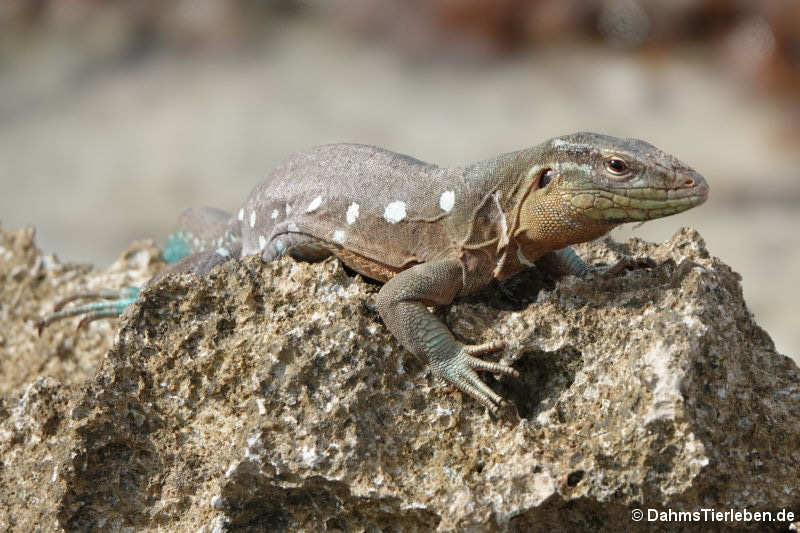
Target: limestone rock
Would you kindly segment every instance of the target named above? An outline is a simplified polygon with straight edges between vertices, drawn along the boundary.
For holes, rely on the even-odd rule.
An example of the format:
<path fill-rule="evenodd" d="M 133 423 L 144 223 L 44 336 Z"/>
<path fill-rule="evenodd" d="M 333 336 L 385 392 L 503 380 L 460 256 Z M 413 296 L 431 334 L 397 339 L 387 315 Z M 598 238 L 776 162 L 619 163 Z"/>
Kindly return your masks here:
<path fill-rule="evenodd" d="M 447 389 L 391 337 L 373 308 L 377 287 L 345 272 L 336 260 L 310 266 L 287 259 L 266 266 L 255 258 L 227 263 L 203 279 L 191 275 L 171 276 L 147 289 L 123 315 L 115 342 L 107 352 L 77 343 L 70 353 L 93 352 L 98 367 L 77 378 L 38 361 L 75 323 L 59 323 L 39 342 L 22 319 L 46 311 L 53 291 L 20 293 L 31 302 L 7 300 L 18 282 L 1 262 L 2 309 L 16 326 L 3 326 L 3 352 L 26 350 L 37 369 L 6 388 L 0 406 L 0 525 L 16 531 L 42 529 L 129 531 L 668 531 L 785 530 L 789 524 L 749 522 L 648 523 L 647 511 L 739 510 L 800 512 L 800 371 L 789 358 L 776 353 L 768 335 L 756 325 L 743 300 L 738 275 L 706 251 L 704 241 L 693 231 L 681 230 L 666 244 L 596 242 L 578 247 L 584 257 L 609 263 L 617 253 L 650 254 L 660 266 L 609 279 L 516 282 L 510 303 L 486 292 L 440 311 L 457 336 L 472 343 L 501 338 L 510 344 L 503 358 L 521 371 L 521 380 L 484 378 L 515 406 L 518 416 L 496 419 L 477 403 Z M 137 272 L 157 268 L 157 256 L 145 251 Z M 44 270 L 31 286 L 51 283 L 61 269 Z M 89 337 L 110 337 L 110 326 L 90 326 Z M 36 253 L 2 246 L 35 262 Z M 646 513 L 641 523 L 631 519 L 635 508 Z"/>

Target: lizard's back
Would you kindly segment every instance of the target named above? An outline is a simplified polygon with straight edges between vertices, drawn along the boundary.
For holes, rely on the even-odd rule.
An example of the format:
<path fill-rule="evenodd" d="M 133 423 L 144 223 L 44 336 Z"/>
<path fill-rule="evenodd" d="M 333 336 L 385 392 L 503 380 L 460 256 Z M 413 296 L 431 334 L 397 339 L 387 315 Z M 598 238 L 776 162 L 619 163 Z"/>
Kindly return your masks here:
<path fill-rule="evenodd" d="M 459 207 L 469 204 L 471 200 L 465 197 L 470 189 L 462 172 L 431 165 L 408 156 L 371 146 L 354 144 L 334 144 L 316 147 L 293 156 L 275 167 L 267 179 L 255 188 L 239 213 L 242 230 L 242 256 L 262 253 L 268 244 L 286 238 L 292 234 L 308 235 L 331 246 L 344 259 L 362 257 L 397 272 L 412 265 L 455 254 L 462 236 L 458 234 Z"/>

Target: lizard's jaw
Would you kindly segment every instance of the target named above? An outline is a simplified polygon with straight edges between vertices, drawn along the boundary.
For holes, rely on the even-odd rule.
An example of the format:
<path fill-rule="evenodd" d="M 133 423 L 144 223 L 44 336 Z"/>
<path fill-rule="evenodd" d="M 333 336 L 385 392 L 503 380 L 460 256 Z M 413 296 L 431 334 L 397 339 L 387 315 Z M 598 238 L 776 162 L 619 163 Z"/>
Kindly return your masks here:
<path fill-rule="evenodd" d="M 639 222 L 676 214 L 701 204 L 708 199 L 709 187 L 703 178 L 698 175 L 693 177 L 692 185 L 678 188 L 664 188 L 640 187 L 622 188 L 616 191 L 601 190 L 583 191 L 573 195 L 570 200 L 573 206 L 588 219 L 616 224 L 631 222 Z"/>

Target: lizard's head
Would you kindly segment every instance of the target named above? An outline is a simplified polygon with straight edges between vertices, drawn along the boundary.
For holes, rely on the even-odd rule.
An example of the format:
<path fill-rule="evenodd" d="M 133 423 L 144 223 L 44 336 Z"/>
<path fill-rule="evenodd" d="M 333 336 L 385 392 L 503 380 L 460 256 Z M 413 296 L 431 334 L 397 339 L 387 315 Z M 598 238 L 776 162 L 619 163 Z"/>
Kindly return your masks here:
<path fill-rule="evenodd" d="M 678 213 L 703 203 L 707 198 L 709 189 L 704 177 L 674 157 L 643 141 L 635 139 L 623 139 L 592 133 L 577 133 L 552 139 L 544 144 L 528 167 L 525 188 L 527 192 L 520 208 L 517 234 L 528 241 L 550 242 L 554 245 L 566 245 L 596 238 L 620 223 L 645 221 Z"/>

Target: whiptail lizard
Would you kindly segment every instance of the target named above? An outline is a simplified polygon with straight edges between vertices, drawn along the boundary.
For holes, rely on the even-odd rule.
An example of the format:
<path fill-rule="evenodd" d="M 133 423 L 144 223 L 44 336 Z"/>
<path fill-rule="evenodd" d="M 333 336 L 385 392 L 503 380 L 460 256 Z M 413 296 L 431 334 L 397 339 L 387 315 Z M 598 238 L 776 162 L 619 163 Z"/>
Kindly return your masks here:
<path fill-rule="evenodd" d="M 376 147 L 352 144 L 325 145 L 297 154 L 278 165 L 254 190 L 233 217 L 212 208 L 189 209 L 182 215 L 178 231 L 172 234 L 163 255 L 173 263 L 149 283 L 171 272 L 205 273 L 228 260 L 254 255 L 271 262 L 285 254 L 301 260 L 318 261 L 332 254 L 358 273 L 385 283 L 378 294 L 378 310 L 387 327 L 407 349 L 426 360 L 434 373 L 494 411 L 502 402 L 501 397 L 480 380 L 475 370 L 517 376 L 515 368 L 476 357 L 503 348 L 502 341 L 465 346 L 428 310 L 428 306 L 443 305 L 486 286 L 493 278 L 504 280 L 533 265 L 546 270 L 556 269 L 579 275 L 596 272 L 612 275 L 641 263 L 628 258 L 603 269 L 586 265 L 568 246 L 595 239 L 622 223 L 644 221 L 678 213 L 705 202 L 709 188 L 701 175 L 672 156 L 643 141 L 579 132 L 556 138 L 529 148 L 458 168 L 443 168 Z M 56 311 L 40 322 L 40 330 L 52 321 L 83 314 L 82 326 L 94 319 L 117 315 L 138 296 L 136 287 L 76 295 L 57 304 Z M 106 300 L 64 309 L 65 303 L 86 297 Z"/>

